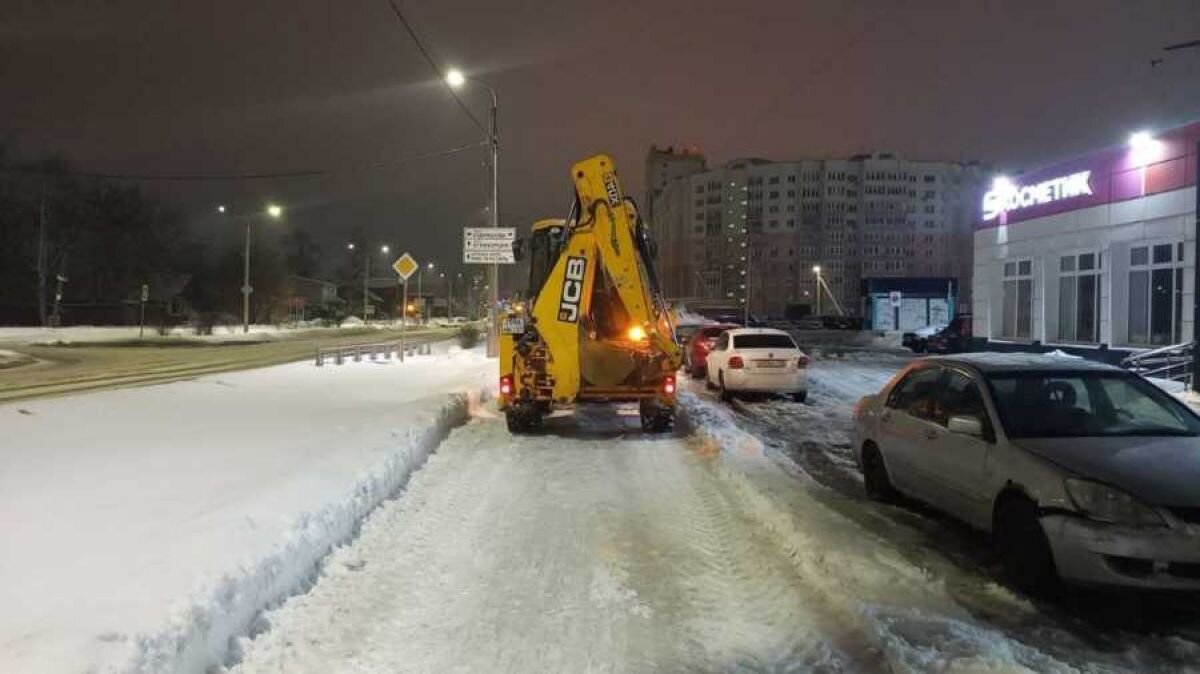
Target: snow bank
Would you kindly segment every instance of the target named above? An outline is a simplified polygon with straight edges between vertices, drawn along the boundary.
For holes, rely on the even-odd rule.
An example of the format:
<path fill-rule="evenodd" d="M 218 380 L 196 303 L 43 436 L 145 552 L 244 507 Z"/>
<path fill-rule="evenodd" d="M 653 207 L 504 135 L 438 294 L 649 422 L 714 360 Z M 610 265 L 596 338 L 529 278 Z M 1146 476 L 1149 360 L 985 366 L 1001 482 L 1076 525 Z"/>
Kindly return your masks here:
<path fill-rule="evenodd" d="M 453 395 L 433 418 L 418 420 L 383 463 L 371 470 L 339 499 L 320 509 L 302 514 L 274 551 L 210 583 L 182 606 L 175 609 L 168 627 L 155 634 L 139 638 L 129 671 L 150 674 L 158 672 L 203 672 L 224 659 L 232 638 L 249 633 L 257 614 L 305 588 L 315 576 L 320 561 L 336 546 L 347 542 L 356 535 L 361 520 L 387 497 L 395 494 L 453 428 L 467 420 L 467 395 Z"/>
<path fill-rule="evenodd" d="M 253 630 L 257 613 L 305 587 L 328 550 L 354 537 L 361 517 L 404 485 L 408 477 L 493 382 L 494 363 L 475 351 L 442 350 L 436 355 L 317 368 L 308 362 L 212 376 L 167 385 L 0 405 L 0 520 L 6 541 L 0 559 L 0 672 L 204 672 L 230 658 L 230 639 Z"/>

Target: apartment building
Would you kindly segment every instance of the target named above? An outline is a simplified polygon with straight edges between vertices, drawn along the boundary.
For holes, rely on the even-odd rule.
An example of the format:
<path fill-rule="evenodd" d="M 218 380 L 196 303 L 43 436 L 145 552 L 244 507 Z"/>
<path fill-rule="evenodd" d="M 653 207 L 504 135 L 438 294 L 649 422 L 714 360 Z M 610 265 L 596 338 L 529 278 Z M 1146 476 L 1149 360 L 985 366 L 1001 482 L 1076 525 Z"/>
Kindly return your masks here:
<path fill-rule="evenodd" d="M 829 290 L 823 297 L 822 313 L 829 313 L 833 297 L 847 314 L 863 315 L 863 279 L 930 277 L 956 278 L 965 292 L 970 286 L 973 219 L 983 173 L 978 165 L 908 160 L 886 152 L 841 159 L 774 161 L 754 158 L 734 160 L 720 167 L 681 176 L 667 182 L 653 204 L 653 227 L 660 244 L 660 270 L 668 296 L 749 304 L 752 313 L 770 316 L 796 315 L 816 310 L 817 266 Z"/>

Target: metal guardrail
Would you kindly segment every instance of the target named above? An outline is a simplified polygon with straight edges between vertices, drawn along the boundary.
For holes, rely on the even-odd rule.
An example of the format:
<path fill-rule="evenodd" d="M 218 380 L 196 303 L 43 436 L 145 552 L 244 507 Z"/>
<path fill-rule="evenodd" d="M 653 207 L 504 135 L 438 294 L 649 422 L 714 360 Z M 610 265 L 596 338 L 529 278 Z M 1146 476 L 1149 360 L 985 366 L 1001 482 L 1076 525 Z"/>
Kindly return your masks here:
<path fill-rule="evenodd" d="M 1193 352 L 1196 342 L 1189 342 L 1154 349 L 1131 355 L 1121 361 L 1121 366 L 1143 376 L 1185 382 L 1190 388 L 1193 376 Z"/>
<path fill-rule="evenodd" d="M 419 355 L 427 355 L 432 353 L 432 346 L 431 342 L 417 343 L 399 341 L 350 345 L 317 348 L 315 363 L 316 367 L 321 367 L 330 360 L 337 365 L 342 365 L 348 358 L 360 363 L 364 358 L 369 360 L 392 359 L 394 353 L 402 363 L 406 356 Z"/>

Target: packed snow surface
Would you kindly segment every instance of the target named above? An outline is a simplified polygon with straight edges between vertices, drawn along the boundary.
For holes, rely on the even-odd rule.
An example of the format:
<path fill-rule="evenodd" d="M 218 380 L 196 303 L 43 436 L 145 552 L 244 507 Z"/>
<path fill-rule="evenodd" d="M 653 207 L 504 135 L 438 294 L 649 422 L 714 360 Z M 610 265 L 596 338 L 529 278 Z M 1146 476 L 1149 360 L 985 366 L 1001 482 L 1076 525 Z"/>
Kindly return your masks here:
<path fill-rule="evenodd" d="M 1200 647 L 1179 637 L 1115 637 L 1112 643 L 1072 628 L 1068 619 L 1044 617 L 1036 606 L 969 564 L 960 564 L 932 549 L 923 529 L 912 530 L 876 505 L 844 498 L 815 481 L 772 447 L 775 439 L 744 430 L 740 413 L 693 389 L 682 394 L 683 426 L 673 435 L 647 436 L 637 430 L 636 409 L 581 408 L 574 416 L 556 416 L 543 435 L 512 437 L 499 419 L 483 414 L 451 435 L 412 480 L 402 498 L 387 503 L 369 517 L 358 540 L 332 554 L 312 590 L 266 614 L 262 633 L 240 640 L 234 674 L 329 672 L 1061 672 L 1190 671 Z M 900 360 L 871 363 L 850 360 L 829 365 L 826 372 L 841 382 L 828 400 L 845 401 L 890 378 Z M 816 441 L 844 432 L 835 417 Z"/>
<path fill-rule="evenodd" d="M 495 363 L 474 352 L 442 353 L 407 360 L 353 363 L 317 368 L 308 362 L 216 376 L 165 385 L 0 405 L 0 532 L 0 672 L 49 674 L 88 671 L 202 672 L 228 655 L 229 636 L 246 633 L 259 610 L 302 588 L 330 547 L 352 538 L 365 514 L 394 492 L 454 425 L 467 417 L 467 398 L 458 392 L 478 391 L 494 378 Z"/>

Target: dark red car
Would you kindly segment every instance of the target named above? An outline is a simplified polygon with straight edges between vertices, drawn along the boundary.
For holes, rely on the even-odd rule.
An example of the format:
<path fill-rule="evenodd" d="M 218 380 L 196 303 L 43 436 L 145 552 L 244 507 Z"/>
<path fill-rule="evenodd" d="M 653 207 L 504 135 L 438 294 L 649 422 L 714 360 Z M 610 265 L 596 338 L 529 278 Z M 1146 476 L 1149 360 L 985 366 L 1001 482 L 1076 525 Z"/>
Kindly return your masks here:
<path fill-rule="evenodd" d="M 741 327 L 734 324 L 715 324 L 711 325 L 704 325 L 695 331 L 687 343 L 685 350 L 685 369 L 692 378 L 701 378 L 705 376 L 707 355 L 719 336 L 724 331 Z"/>

